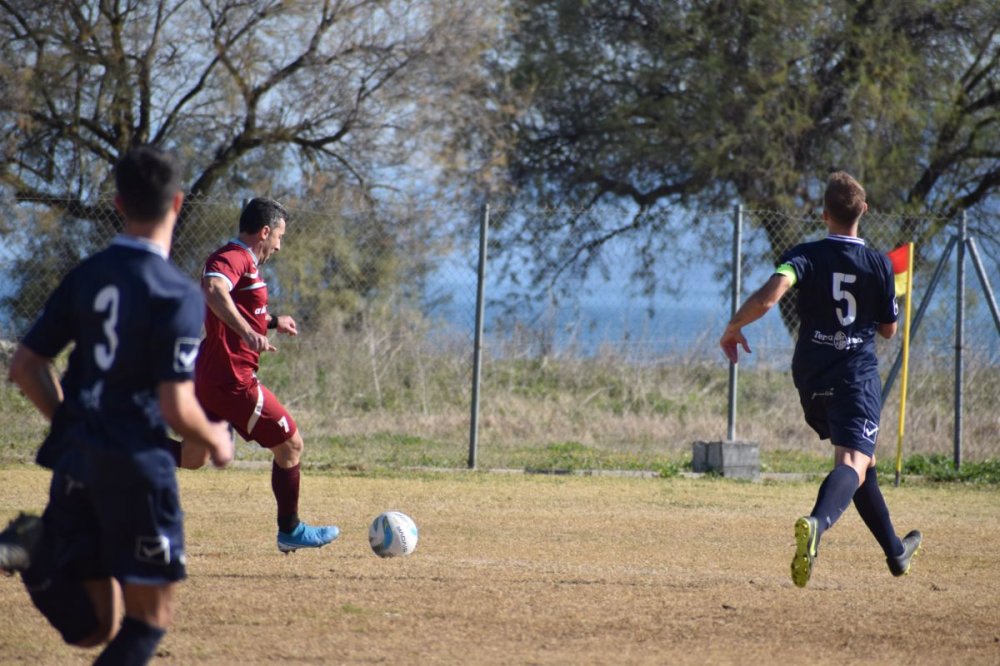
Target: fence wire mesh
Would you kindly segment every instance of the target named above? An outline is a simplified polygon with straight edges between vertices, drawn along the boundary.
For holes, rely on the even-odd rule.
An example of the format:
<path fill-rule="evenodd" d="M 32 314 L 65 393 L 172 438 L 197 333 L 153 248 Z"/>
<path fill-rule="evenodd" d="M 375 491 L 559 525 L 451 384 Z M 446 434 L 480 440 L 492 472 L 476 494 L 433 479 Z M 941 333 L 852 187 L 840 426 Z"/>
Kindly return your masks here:
<path fill-rule="evenodd" d="M 860 233 L 870 247 L 885 253 L 909 240 L 933 233 L 932 241 L 916 243 L 914 287 L 911 307 L 914 315 L 926 298 L 925 314 L 911 340 L 903 453 L 954 455 L 955 394 L 957 249 L 945 256 L 949 240 L 959 232 L 956 221 L 872 213 L 862 218 Z M 962 460 L 981 460 L 996 456 L 1000 447 L 1000 418 L 988 407 L 1000 393 L 1000 335 L 987 302 L 987 292 L 966 258 L 964 372 L 960 388 L 964 397 L 962 449 Z M 752 288 L 764 282 L 779 255 L 796 243 L 824 237 L 826 230 L 820 219 L 795 219 L 773 211 L 747 211 L 744 220 L 744 283 Z M 782 405 L 797 410 L 797 396 L 790 382 L 776 386 L 772 401 L 755 400 L 750 393 L 755 378 L 744 375 L 740 396 L 741 412 L 740 431 L 748 437 L 773 442 L 775 434 L 765 424 L 778 421 Z M 758 350 L 769 365 L 785 368 L 795 342 L 785 331 L 794 329 L 794 315 L 787 310 L 767 315 L 781 334 L 763 341 Z M 879 456 L 890 457 L 896 452 L 902 382 L 898 374 L 887 396 L 882 416 Z M 876 337 L 883 381 L 902 350 L 903 314 L 901 310 L 899 334 L 889 341 Z M 804 425 L 789 431 L 787 437 L 819 452 L 826 447 Z M 996 289 L 1000 278 L 997 263 L 986 266 L 988 282 Z M 933 292 L 929 292 L 933 275 L 941 261 L 942 277 Z"/>
<path fill-rule="evenodd" d="M 482 467 L 649 467 L 651 461 L 683 459 L 694 440 L 725 439 L 728 367 L 715 344 L 730 314 L 735 210 L 693 215 L 667 210 L 498 208 L 490 210 L 478 462 Z M 260 378 L 280 396 L 301 424 L 313 462 L 346 467 L 374 464 L 464 466 L 468 453 L 480 211 L 331 205 L 327 209 L 294 205 L 281 253 L 264 268 L 273 312 L 295 315 L 302 335 L 278 340 L 279 352 L 263 357 Z M 8 350 L 39 312 L 49 292 L 72 265 L 104 245 L 120 228 L 112 202 L 102 201 L 84 210 L 57 211 L 58 207 L 14 205 L 2 229 L 5 288 L 0 297 L 0 325 Z M 803 423 L 788 372 L 793 344 L 794 320 L 776 309 L 746 331 L 755 352 L 739 365 L 737 437 L 760 442 L 763 450 L 827 454 L 828 448 Z M 905 452 L 952 455 L 956 316 L 956 251 L 952 251 L 911 347 Z M 1000 447 L 1000 418 L 993 406 L 1000 391 L 1000 338 L 977 275 L 967 262 L 963 397 L 963 461 L 995 457 Z M 768 277 L 779 254 L 796 243 L 825 235 L 821 220 L 755 210 L 742 212 L 741 301 Z M 952 220 L 869 214 L 862 220 L 862 237 L 882 252 L 912 238 L 932 238 L 918 245 L 914 307 L 918 306 L 956 225 Z M 240 201 L 188 201 L 174 241 L 173 260 L 195 279 L 207 254 L 236 234 Z M 883 413 L 879 456 L 894 453 L 900 390 L 898 380 Z M 23 451 L 25 438 L 38 440 L 42 423 L 5 429 L 4 451 Z M 878 344 L 884 377 L 899 350 L 900 337 Z M 3 420 L 24 422 L 25 403 L 8 400 Z M 985 272 L 994 287 L 1000 285 L 998 261 L 984 253 Z M 242 445 L 240 457 L 261 456 L 254 446 Z"/>

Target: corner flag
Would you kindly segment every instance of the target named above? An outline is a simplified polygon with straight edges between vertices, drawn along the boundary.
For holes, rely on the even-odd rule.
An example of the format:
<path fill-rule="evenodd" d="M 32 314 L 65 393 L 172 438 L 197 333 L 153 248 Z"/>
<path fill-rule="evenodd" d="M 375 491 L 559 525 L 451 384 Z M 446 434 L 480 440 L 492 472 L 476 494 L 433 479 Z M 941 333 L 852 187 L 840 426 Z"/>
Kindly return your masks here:
<path fill-rule="evenodd" d="M 902 371 L 901 390 L 895 471 L 895 486 L 899 486 L 901 473 L 902 459 L 902 447 L 905 429 L 905 418 L 908 376 L 908 368 L 912 297 L 912 286 L 914 255 L 914 244 L 910 242 L 903 245 L 888 253 L 888 257 L 892 263 L 895 276 L 895 288 L 897 296 L 905 295 L 905 307 L 902 347 Z"/>
<path fill-rule="evenodd" d="M 908 243 L 889 252 L 887 255 L 891 261 L 895 278 L 895 290 L 898 297 L 906 294 L 911 276 L 911 251 L 912 243 Z"/>

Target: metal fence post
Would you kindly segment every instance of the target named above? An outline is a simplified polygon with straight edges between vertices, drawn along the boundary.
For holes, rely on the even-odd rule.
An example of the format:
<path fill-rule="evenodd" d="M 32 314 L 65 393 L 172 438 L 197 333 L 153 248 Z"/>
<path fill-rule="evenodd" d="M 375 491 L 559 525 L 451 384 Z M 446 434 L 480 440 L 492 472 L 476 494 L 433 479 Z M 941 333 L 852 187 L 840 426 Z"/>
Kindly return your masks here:
<path fill-rule="evenodd" d="M 478 427 L 478 420 L 480 393 L 480 376 L 482 357 L 482 347 L 485 283 L 487 252 L 487 237 L 490 211 L 489 203 L 483 204 L 480 218 L 476 308 L 473 363 L 473 368 L 468 465 L 468 469 L 475 469 L 477 465 Z"/>
<path fill-rule="evenodd" d="M 953 437 L 954 451 L 954 465 L 956 470 L 960 469 L 962 452 L 963 379 L 964 374 L 963 359 L 964 335 L 965 283 L 965 254 L 968 237 L 967 232 L 967 213 L 963 210 L 959 222 L 959 227 L 957 247 L 955 345 L 954 411 L 954 433 Z"/>
<path fill-rule="evenodd" d="M 741 286 L 741 260 L 742 226 L 743 209 L 742 205 L 736 205 L 734 212 L 734 221 L 732 255 L 732 271 L 731 317 L 735 316 L 740 304 Z M 737 379 L 739 374 L 737 364 L 731 362 L 729 366 L 728 424 L 727 433 L 727 440 L 733 442 L 736 438 Z"/>

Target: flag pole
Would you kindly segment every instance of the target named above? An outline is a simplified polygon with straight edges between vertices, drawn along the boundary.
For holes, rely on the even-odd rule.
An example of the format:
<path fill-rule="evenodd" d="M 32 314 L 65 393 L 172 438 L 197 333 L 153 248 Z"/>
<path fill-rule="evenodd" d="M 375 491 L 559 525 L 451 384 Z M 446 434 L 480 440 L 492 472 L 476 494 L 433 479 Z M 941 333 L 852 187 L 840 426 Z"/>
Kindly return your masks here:
<path fill-rule="evenodd" d="M 905 415 L 908 379 L 908 366 L 912 299 L 913 287 L 914 245 L 911 241 L 907 246 L 908 261 L 907 266 L 904 325 L 902 345 L 902 359 L 901 392 L 899 412 L 897 445 L 895 465 L 895 486 L 899 487 L 900 483 L 902 461 L 902 449 L 905 427 Z"/>

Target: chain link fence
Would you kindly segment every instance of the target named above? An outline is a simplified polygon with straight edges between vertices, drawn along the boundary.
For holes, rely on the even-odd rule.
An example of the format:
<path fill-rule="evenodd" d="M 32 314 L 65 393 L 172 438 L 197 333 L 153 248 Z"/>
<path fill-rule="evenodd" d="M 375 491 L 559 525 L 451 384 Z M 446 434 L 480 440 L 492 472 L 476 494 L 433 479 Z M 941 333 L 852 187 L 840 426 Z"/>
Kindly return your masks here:
<path fill-rule="evenodd" d="M 990 406 L 1000 392 L 1000 332 L 989 307 L 988 294 L 966 258 L 964 326 L 967 332 L 963 344 L 964 374 L 959 383 L 955 374 L 958 254 L 949 241 L 960 232 L 957 221 L 871 213 L 862 218 L 860 233 L 870 247 L 885 253 L 910 240 L 930 236 L 928 243 L 916 239 L 913 314 L 923 305 L 925 314 L 911 339 L 908 372 L 904 453 L 955 455 L 955 413 L 956 385 L 963 396 L 961 451 L 962 460 L 981 460 L 996 456 L 1000 450 L 1000 419 Z M 826 235 L 825 225 L 818 218 L 799 219 L 771 211 L 745 211 L 743 282 L 751 289 L 763 283 L 780 254 L 798 242 L 816 240 Z M 752 389 L 757 377 L 743 375 L 738 402 L 742 405 L 739 431 L 748 438 L 774 442 L 774 431 L 767 426 L 778 421 L 784 405 L 797 410 L 797 396 L 789 381 L 785 387 L 777 386 L 771 401 L 756 400 Z M 897 373 L 887 391 L 882 417 L 879 456 L 892 457 L 896 452 L 902 381 Z M 790 335 L 763 340 L 758 351 L 769 367 L 787 368 L 794 344 Z M 883 381 L 887 380 L 893 365 L 900 355 L 903 336 L 902 311 L 897 336 L 888 341 L 876 336 Z M 788 433 L 794 440 L 822 452 L 824 445 L 804 426 Z M 794 315 L 789 308 L 769 314 L 776 327 L 794 331 Z M 995 289 L 1000 283 L 1000 273 L 996 262 L 984 264 L 988 281 Z M 941 279 L 930 292 L 934 271 L 940 270 Z M 782 305 L 792 305 L 792 299 L 785 299 Z"/>
<path fill-rule="evenodd" d="M 692 441 L 727 437 L 728 366 L 716 344 L 730 313 L 734 224 L 742 219 L 741 300 L 768 277 L 778 254 L 796 243 L 825 235 L 820 218 L 797 218 L 770 211 L 729 211 L 693 216 L 665 209 L 635 211 L 489 209 L 490 242 L 484 289 L 486 295 L 478 429 L 479 465 L 486 468 L 645 467 L 689 456 Z M 259 376 L 286 404 L 302 426 L 311 463 L 344 468 L 389 465 L 465 466 L 469 454 L 473 347 L 476 317 L 479 211 L 354 205 L 339 201 L 324 208 L 290 204 L 291 218 L 281 253 L 263 269 L 270 291 L 270 311 L 296 317 L 301 335 L 277 340 L 279 352 L 263 356 Z M 48 293 L 71 266 L 108 242 L 120 225 L 111 201 L 80 209 L 14 205 L 2 227 L 4 288 L 0 295 L 0 327 L 8 350 L 39 312 Z M 793 345 L 791 313 L 775 310 L 746 331 L 755 352 L 739 365 L 737 436 L 762 443 L 762 451 L 827 454 L 830 449 L 803 424 L 788 371 Z M 911 348 L 905 453 L 953 453 L 957 252 L 952 252 Z M 963 461 L 995 457 L 1000 447 L 1000 419 L 992 406 L 1000 392 L 1000 338 L 978 280 L 971 271 L 966 283 Z M 912 238 L 933 238 L 919 245 L 914 304 L 920 301 L 956 227 L 953 221 L 869 214 L 862 221 L 862 237 L 882 252 Z M 188 201 L 175 236 L 173 260 L 195 279 L 207 254 L 236 234 L 240 201 Z M 6 424 L 0 457 L 27 460 L 44 427 L 9 387 L 0 416 Z M 880 456 L 894 452 L 899 399 L 898 382 L 883 412 Z M 878 346 L 884 377 L 899 350 L 899 336 Z M 1000 285 L 998 261 L 987 255 L 986 271 L 993 286 Z M 254 445 L 242 444 L 239 457 L 266 459 Z M 545 230 L 544 241 L 532 236 L 526 229 Z"/>

